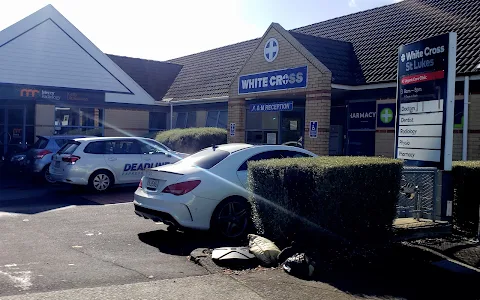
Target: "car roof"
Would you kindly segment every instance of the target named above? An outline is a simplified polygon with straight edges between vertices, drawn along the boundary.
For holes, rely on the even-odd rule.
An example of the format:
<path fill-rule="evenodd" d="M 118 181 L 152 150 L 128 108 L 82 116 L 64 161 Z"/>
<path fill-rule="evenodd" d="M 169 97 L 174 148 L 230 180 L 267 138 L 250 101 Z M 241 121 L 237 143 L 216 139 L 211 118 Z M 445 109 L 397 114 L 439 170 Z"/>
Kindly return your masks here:
<path fill-rule="evenodd" d="M 53 139 L 70 139 L 85 138 L 89 136 L 83 135 L 57 135 L 51 136 L 37 135 L 38 138 Z"/>
<path fill-rule="evenodd" d="M 153 140 L 148 138 L 142 137 L 87 137 L 85 138 L 76 138 L 75 140 L 79 142 L 83 142 L 83 141 L 87 142 L 92 141 L 101 141 L 116 140 L 135 139 L 140 139 Z"/>
<path fill-rule="evenodd" d="M 232 143 L 228 144 L 224 144 L 216 146 L 216 149 L 227 151 L 231 153 L 239 151 L 245 149 L 249 148 L 254 147 L 253 145 L 244 143 Z"/>

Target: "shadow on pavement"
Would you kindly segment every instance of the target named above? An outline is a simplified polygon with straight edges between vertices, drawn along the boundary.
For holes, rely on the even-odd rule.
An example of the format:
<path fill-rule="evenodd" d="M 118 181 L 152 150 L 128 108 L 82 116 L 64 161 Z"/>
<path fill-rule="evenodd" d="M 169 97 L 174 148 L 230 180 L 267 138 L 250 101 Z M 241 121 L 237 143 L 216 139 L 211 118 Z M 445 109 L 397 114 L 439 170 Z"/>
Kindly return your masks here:
<path fill-rule="evenodd" d="M 480 299 L 480 290 L 478 286 L 480 279 L 478 274 L 467 274 L 451 272 L 432 265 L 431 262 L 437 261 L 439 258 L 428 252 L 415 248 L 399 246 L 367 263 L 363 262 L 352 268 L 341 268 L 326 272 L 319 271 L 313 280 L 327 283 L 342 291 L 352 294 L 365 296 L 394 297 L 409 299 Z"/>
<path fill-rule="evenodd" d="M 139 239 L 143 242 L 151 246 L 155 247 L 161 252 L 166 254 L 182 256 L 188 256 L 194 250 L 198 248 L 210 248 L 210 249 L 229 246 L 239 246 L 245 244 L 241 242 L 227 241 L 218 238 L 208 232 L 198 231 L 186 231 L 184 232 L 176 231 L 155 230 L 157 231 L 152 231 L 138 234 Z"/>
<path fill-rule="evenodd" d="M 89 192 L 86 188 L 73 186 L 65 184 L 48 184 L 37 179 L 29 174 L 21 173 L 2 173 L 0 176 L 0 212 L 26 214 L 35 214 L 70 206 L 99 205 L 124 203 L 133 201 L 133 196 L 136 186 L 126 186 L 114 187 L 109 191 L 102 193 Z"/>

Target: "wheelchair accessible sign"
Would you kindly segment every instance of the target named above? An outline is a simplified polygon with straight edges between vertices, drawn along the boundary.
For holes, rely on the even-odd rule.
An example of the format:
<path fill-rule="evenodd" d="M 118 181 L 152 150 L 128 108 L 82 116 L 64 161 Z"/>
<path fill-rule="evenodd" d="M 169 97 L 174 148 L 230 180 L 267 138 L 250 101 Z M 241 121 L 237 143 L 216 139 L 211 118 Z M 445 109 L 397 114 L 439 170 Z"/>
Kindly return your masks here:
<path fill-rule="evenodd" d="M 311 121 L 310 123 L 309 134 L 310 138 L 317 138 L 318 134 L 318 121 Z"/>

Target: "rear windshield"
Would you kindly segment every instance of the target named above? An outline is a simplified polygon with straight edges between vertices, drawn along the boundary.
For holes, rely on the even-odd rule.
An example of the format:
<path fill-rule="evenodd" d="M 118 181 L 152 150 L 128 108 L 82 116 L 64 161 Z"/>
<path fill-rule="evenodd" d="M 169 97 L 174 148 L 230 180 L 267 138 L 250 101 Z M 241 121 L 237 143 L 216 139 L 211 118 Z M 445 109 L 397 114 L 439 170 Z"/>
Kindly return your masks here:
<path fill-rule="evenodd" d="M 34 143 L 33 148 L 36 149 L 44 149 L 47 145 L 48 143 L 48 139 L 41 137 L 39 137 L 37 141 Z"/>
<path fill-rule="evenodd" d="M 180 165 L 197 166 L 204 169 L 209 169 L 217 164 L 227 157 L 230 153 L 226 151 L 222 150 L 214 150 L 211 148 L 206 149 L 191 155 L 184 159 L 177 162 L 176 164 Z"/>
<path fill-rule="evenodd" d="M 69 141 L 56 153 L 61 154 L 73 154 L 73 153 L 77 148 L 80 144 L 79 142 L 73 141 Z"/>

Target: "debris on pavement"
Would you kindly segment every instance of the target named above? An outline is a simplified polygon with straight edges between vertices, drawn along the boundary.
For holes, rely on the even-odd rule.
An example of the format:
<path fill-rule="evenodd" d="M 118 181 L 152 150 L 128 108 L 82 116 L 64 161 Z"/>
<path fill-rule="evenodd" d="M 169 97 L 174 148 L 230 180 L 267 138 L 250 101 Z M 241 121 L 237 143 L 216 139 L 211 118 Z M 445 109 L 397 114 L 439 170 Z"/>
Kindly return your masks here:
<path fill-rule="evenodd" d="M 305 253 L 297 253 L 286 260 L 283 266 L 284 271 L 288 273 L 293 276 L 301 278 L 308 278 L 312 276 L 315 270 L 314 263 Z"/>
<path fill-rule="evenodd" d="M 273 242 L 263 237 L 253 234 L 248 234 L 249 244 L 249 248 L 252 253 L 260 260 L 263 266 L 273 266 L 277 265 L 277 258 L 281 251 Z"/>

